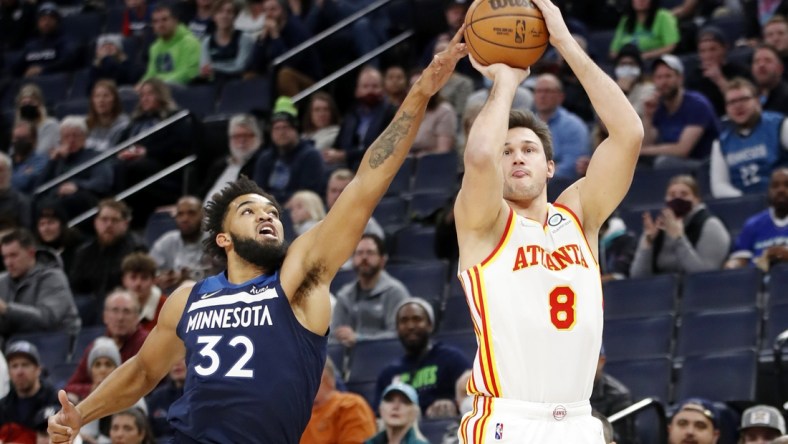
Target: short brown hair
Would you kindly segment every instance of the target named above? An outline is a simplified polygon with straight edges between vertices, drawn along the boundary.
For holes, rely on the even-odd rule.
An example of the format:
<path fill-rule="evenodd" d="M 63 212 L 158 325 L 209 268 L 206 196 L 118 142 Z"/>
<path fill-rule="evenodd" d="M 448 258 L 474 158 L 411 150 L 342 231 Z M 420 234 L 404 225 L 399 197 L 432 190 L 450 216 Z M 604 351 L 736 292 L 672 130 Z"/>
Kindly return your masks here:
<path fill-rule="evenodd" d="M 152 277 L 155 277 L 157 265 L 154 259 L 146 253 L 140 252 L 134 252 L 124 257 L 121 264 L 121 268 L 122 274 L 131 273 L 129 272 L 137 273 Z"/>
<path fill-rule="evenodd" d="M 746 79 L 742 77 L 735 77 L 726 84 L 725 93 L 735 90 L 746 88 L 752 93 L 755 98 L 759 96 L 758 90 L 753 83 Z"/>
<path fill-rule="evenodd" d="M 131 209 L 125 202 L 116 200 L 114 199 L 108 198 L 100 201 L 97 206 L 98 212 L 96 213 L 100 213 L 103 208 L 109 208 L 119 212 L 122 216 L 123 220 L 128 221 L 131 219 L 132 213 Z"/>
<path fill-rule="evenodd" d="M 683 184 L 690 188 L 691 192 L 697 197 L 700 198 L 701 194 L 699 186 L 697 180 L 692 176 L 688 174 L 680 174 L 682 175 L 677 175 L 671 178 L 668 184 L 668 188 L 675 184 Z"/>
<path fill-rule="evenodd" d="M 216 0 L 211 11 L 211 15 L 215 15 L 223 8 L 225 4 L 230 4 L 233 8 L 233 12 L 234 16 L 238 16 L 240 12 L 240 8 L 238 4 L 233 0 Z"/>
<path fill-rule="evenodd" d="M 553 152 L 552 139 L 549 128 L 546 124 L 529 111 L 511 110 L 509 116 L 508 129 L 521 127 L 531 129 L 542 142 L 546 159 L 549 161 L 553 160 Z"/>

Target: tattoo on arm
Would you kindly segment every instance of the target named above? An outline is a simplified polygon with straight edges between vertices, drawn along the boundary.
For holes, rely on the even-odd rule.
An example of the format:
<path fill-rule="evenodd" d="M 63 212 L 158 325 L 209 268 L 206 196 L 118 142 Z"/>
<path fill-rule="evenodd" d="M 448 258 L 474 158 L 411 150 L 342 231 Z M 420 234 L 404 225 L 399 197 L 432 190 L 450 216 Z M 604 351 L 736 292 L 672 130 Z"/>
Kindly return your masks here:
<path fill-rule="evenodd" d="M 413 115 L 407 112 L 403 112 L 381 135 L 380 139 L 370 147 L 371 153 L 369 161 L 369 165 L 374 169 L 382 165 L 393 153 L 395 147 L 409 131 L 414 117 Z"/>

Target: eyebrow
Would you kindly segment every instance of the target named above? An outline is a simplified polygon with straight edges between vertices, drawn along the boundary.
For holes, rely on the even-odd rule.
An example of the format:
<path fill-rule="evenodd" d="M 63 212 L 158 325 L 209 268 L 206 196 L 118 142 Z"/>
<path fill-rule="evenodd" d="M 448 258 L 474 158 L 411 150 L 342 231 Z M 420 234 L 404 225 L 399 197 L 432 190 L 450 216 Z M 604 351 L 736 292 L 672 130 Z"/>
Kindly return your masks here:
<path fill-rule="evenodd" d="M 535 147 L 539 148 L 539 146 L 535 141 L 527 140 L 523 140 L 519 143 L 527 144 L 528 145 L 532 145 Z M 507 142 L 505 142 L 504 146 L 511 146 L 512 144 L 513 143 Z"/>

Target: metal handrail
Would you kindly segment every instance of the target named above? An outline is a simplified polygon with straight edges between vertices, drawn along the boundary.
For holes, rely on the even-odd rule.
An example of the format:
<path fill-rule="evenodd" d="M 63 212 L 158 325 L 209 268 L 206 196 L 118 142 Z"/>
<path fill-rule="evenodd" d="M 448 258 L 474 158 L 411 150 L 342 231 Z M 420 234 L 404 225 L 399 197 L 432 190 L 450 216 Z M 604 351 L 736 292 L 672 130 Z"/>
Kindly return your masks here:
<path fill-rule="evenodd" d="M 781 401 L 786 398 L 786 389 L 783 378 L 782 349 L 788 341 L 788 330 L 785 330 L 775 338 L 773 348 L 774 366 L 778 383 L 778 392 Z"/>
<path fill-rule="evenodd" d="M 181 169 L 196 161 L 197 156 L 192 154 L 169 166 L 121 192 L 114 196 L 114 200 L 122 200 L 130 196 L 172 173 Z M 86 211 L 67 222 L 69 227 L 73 227 L 93 216 L 99 212 L 96 207 Z"/>
<path fill-rule="evenodd" d="M 383 44 L 374 50 L 360 57 L 317 82 L 311 86 L 303 90 L 291 98 L 293 103 L 297 103 L 335 80 L 379 55 L 392 47 L 413 36 L 416 32 L 412 30 L 407 30 Z"/>
<path fill-rule="evenodd" d="M 34 190 L 34 195 L 39 195 L 51 189 L 75 176 L 92 167 L 114 156 L 130 146 L 135 144 L 154 133 L 182 119 L 191 113 L 187 110 L 182 110 L 133 137 L 128 139 L 92 158 L 74 167 L 68 171 L 52 179 L 41 185 Z"/>
<path fill-rule="evenodd" d="M 293 57 L 302 51 L 318 43 L 327 37 L 331 36 L 338 31 L 370 13 L 393 1 L 394 0 L 379 0 L 341 20 L 328 28 L 277 57 L 271 63 L 272 67 L 276 67 Z"/>
<path fill-rule="evenodd" d="M 635 415 L 646 409 L 651 408 L 656 410 L 659 422 L 659 436 L 657 442 L 667 442 L 667 424 L 664 405 L 657 399 L 649 397 L 641 400 L 620 411 L 608 416 L 608 421 L 612 424 L 632 415 Z"/>

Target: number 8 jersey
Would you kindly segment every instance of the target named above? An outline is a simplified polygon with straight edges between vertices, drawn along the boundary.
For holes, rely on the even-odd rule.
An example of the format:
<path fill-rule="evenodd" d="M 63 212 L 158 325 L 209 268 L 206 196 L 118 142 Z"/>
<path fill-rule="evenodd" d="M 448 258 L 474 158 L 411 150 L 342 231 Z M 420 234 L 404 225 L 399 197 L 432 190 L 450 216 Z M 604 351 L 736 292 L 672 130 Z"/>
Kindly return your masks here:
<path fill-rule="evenodd" d="M 176 331 L 186 346 L 187 373 L 183 396 L 171 406 L 167 419 L 176 431 L 176 442 L 223 443 L 298 443 L 311 415 L 313 401 L 319 386 L 326 355 L 326 339 L 307 330 L 297 320 L 280 284 L 278 272 L 271 276 L 261 276 L 239 285 L 230 284 L 223 272 L 194 284 Z"/>
<path fill-rule="evenodd" d="M 467 385 L 471 394 L 533 402 L 551 403 L 556 402 L 568 403 L 589 400 L 601 345 L 603 322 L 603 303 L 599 269 L 578 220 L 567 207 L 548 204 L 547 219 L 542 223 L 517 215 L 511 208 L 506 229 L 497 247 L 483 262 L 459 274 L 468 302 L 478 343 L 472 377 Z"/>

